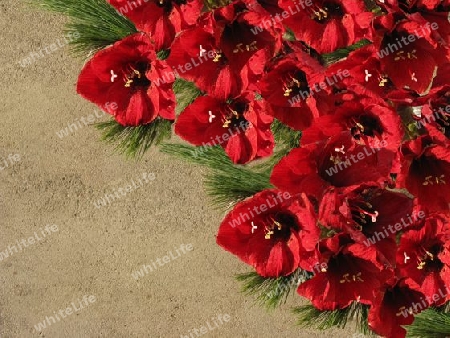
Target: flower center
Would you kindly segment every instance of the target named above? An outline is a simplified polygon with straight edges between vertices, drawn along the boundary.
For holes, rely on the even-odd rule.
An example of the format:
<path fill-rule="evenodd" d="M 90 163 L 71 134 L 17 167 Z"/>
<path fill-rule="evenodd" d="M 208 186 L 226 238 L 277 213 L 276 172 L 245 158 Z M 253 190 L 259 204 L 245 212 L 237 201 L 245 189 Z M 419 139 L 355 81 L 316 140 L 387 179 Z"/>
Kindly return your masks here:
<path fill-rule="evenodd" d="M 244 43 L 238 43 L 233 50 L 233 52 L 234 54 L 243 52 L 256 51 L 258 50 L 257 43 L 257 41 L 255 40 L 250 43 L 245 45 Z"/>
<path fill-rule="evenodd" d="M 278 214 L 269 216 L 266 221 L 265 228 L 264 226 L 265 238 L 267 240 L 271 239 L 287 241 L 290 237 L 291 233 L 291 229 L 299 230 L 299 228 L 294 216 L 289 214 L 284 213 L 282 214 Z"/>
<path fill-rule="evenodd" d="M 394 61 L 397 61 L 409 59 L 417 59 L 416 52 L 417 52 L 415 49 L 410 52 L 405 51 L 403 50 L 399 51 L 395 54 Z"/>
<path fill-rule="evenodd" d="M 223 52 L 222 50 L 213 50 L 213 56 L 214 54 L 212 61 L 219 64 L 220 65 L 224 66 L 225 65 L 228 63 L 228 59 L 227 58 Z"/>
<path fill-rule="evenodd" d="M 141 88 L 141 87 L 145 88 L 150 86 L 151 82 L 146 78 L 145 74 L 150 66 L 144 62 L 140 62 L 134 65 L 129 65 L 124 72 L 124 82 L 125 82 L 124 86 L 128 88 Z"/>
<path fill-rule="evenodd" d="M 429 251 L 422 247 L 419 252 L 422 253 L 418 255 L 418 262 L 417 269 L 422 270 L 425 268 L 428 271 L 432 270 L 433 271 L 441 271 L 444 265 L 437 257 L 437 256 L 440 252 L 442 249 L 441 245 L 437 244 L 436 244 L 429 248 Z"/>
<path fill-rule="evenodd" d="M 386 74 L 381 74 L 378 79 L 379 81 L 379 87 L 391 87 L 392 85 L 392 83 Z"/>
<path fill-rule="evenodd" d="M 310 90 L 307 81 L 305 73 L 301 71 L 298 71 L 294 73 L 289 73 L 285 75 L 282 81 L 283 85 L 282 88 L 284 97 L 290 97 L 291 95 L 295 96 L 301 92 L 306 92 L 309 96 Z"/>
<path fill-rule="evenodd" d="M 363 231 L 365 225 L 370 225 L 376 223 L 379 212 L 375 210 L 373 210 L 373 206 L 368 202 L 360 201 L 359 204 L 353 202 L 350 208 L 352 213 L 352 217 L 354 221 L 358 224 L 356 230 Z"/>
<path fill-rule="evenodd" d="M 340 284 L 346 283 L 357 282 L 363 282 L 365 281 L 361 278 L 362 272 L 358 272 L 355 274 L 351 274 L 349 273 L 343 274 L 341 281 L 340 279 Z"/>
<path fill-rule="evenodd" d="M 327 19 L 330 19 L 334 17 L 341 17 L 345 14 L 344 13 L 340 5 L 330 2 L 329 3 L 325 3 L 321 6 L 320 6 L 316 4 L 310 7 L 309 10 L 310 14 L 310 18 L 315 21 L 321 23 L 323 23 L 327 21 Z"/>
<path fill-rule="evenodd" d="M 380 137 L 383 132 L 383 129 L 380 124 L 377 118 L 367 115 L 363 115 L 358 118 L 353 117 L 349 122 L 351 135 L 357 142 L 363 141 L 367 141 L 367 137 Z"/>
<path fill-rule="evenodd" d="M 364 189 L 354 198 L 348 201 L 350 211 L 351 211 L 353 221 L 356 222 L 355 229 L 362 232 L 366 236 L 371 236 L 374 231 L 377 224 L 377 220 L 380 215 L 379 211 L 377 211 L 372 203 L 369 203 L 380 196 L 380 192 L 378 190 L 370 189 Z"/>
<path fill-rule="evenodd" d="M 244 131 L 247 127 L 248 123 L 244 116 L 245 111 L 248 109 L 248 105 L 243 102 L 236 102 L 230 103 L 227 107 L 228 112 L 224 117 L 223 124 L 223 128 L 229 128 L 235 131 L 239 128 L 243 128 Z"/>
<path fill-rule="evenodd" d="M 425 177 L 425 179 L 422 184 L 423 186 L 432 185 L 446 184 L 445 178 L 445 174 L 443 174 L 439 176 L 434 176 L 430 175 Z"/>

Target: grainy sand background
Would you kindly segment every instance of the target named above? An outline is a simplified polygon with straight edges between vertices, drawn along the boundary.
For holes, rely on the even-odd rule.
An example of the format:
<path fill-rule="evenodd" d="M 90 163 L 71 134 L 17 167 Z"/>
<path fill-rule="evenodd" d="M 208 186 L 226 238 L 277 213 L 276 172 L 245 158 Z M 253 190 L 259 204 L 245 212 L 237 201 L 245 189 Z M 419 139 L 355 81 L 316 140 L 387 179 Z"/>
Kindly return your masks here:
<path fill-rule="evenodd" d="M 0 171 L 0 251 L 34 235 L 48 224 L 58 225 L 58 231 L 0 261 L 0 338 L 50 337 L 179 337 L 205 325 L 220 314 L 230 316 L 230 321 L 201 336 L 208 337 L 351 337 L 354 332 L 337 330 L 326 333 L 302 330 L 295 326 L 295 316 L 290 313 L 290 307 L 300 302 L 299 297 L 291 297 L 286 305 L 270 313 L 255 305 L 252 299 L 240 293 L 240 284 L 232 278 L 235 273 L 248 271 L 248 267 L 215 245 L 215 235 L 223 214 L 211 208 L 201 183 L 201 169 L 152 150 L 140 162 L 128 161 L 121 156 L 112 153 L 112 148 L 99 141 L 99 133 L 91 126 L 80 129 L 69 136 L 60 139 L 56 132 L 73 122 L 94 112 L 95 107 L 76 95 L 74 85 L 84 61 L 71 56 L 66 46 L 24 68 L 18 63 L 29 54 L 62 39 L 64 18 L 28 7 L 17 1 L 0 0 L 0 72 L 1 76 L 0 109 L 0 163 L 10 155 L 18 154 L 21 160 Z M 137 180 L 144 173 L 154 173 L 156 179 L 99 210 L 92 203 L 102 196 Z M 80 299 L 85 295 L 93 295 L 97 301 L 39 332 L 33 326 Z M 136 281 L 130 274 L 142 266 L 175 251 L 182 244 L 192 244 L 193 250 L 170 262 Z"/>

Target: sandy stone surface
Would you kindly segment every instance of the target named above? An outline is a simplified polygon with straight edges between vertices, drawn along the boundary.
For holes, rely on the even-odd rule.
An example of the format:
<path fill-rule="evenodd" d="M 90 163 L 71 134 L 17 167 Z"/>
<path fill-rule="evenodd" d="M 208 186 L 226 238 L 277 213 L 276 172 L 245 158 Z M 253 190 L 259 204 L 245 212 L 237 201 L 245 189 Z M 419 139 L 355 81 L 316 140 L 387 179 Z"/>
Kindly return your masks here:
<path fill-rule="evenodd" d="M 152 150 L 140 162 L 130 161 L 113 153 L 111 147 L 99 141 L 99 133 L 91 126 L 83 127 L 61 139 L 56 133 L 66 126 L 94 113 L 95 107 L 75 94 L 75 84 L 84 60 L 70 56 L 68 46 L 59 47 L 53 52 L 25 67 L 19 63 L 31 53 L 62 40 L 64 17 L 38 11 L 16 1 L 0 0 L 0 66 L 1 80 L 0 175 L 0 251 L 12 250 L 8 257 L 3 256 L 0 262 L 0 338 L 53 337 L 196 337 L 194 329 L 208 328 L 203 337 L 352 337 L 352 331 L 335 330 L 325 333 L 299 329 L 289 308 L 301 302 L 300 297 L 290 297 L 288 303 L 275 311 L 269 312 L 255 305 L 252 299 L 240 293 L 240 284 L 234 280 L 233 275 L 250 269 L 215 244 L 215 235 L 223 213 L 211 208 L 208 198 L 202 188 L 202 169 Z M 133 190 L 99 209 L 94 204 L 97 199 L 131 185 Z M 170 261 L 137 279 L 131 275 L 145 264 L 149 265 L 169 254 Z M 55 322 L 40 330 L 34 328 L 47 317 L 55 317 Z"/>

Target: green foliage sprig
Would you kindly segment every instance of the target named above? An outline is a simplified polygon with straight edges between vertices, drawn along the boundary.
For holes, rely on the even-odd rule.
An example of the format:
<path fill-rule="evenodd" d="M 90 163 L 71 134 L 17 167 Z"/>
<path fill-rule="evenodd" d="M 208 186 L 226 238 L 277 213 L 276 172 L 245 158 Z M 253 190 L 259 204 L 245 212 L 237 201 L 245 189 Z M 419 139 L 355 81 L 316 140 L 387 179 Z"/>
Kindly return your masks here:
<path fill-rule="evenodd" d="M 237 275 L 236 279 L 242 283 L 242 292 L 255 297 L 256 302 L 264 306 L 269 309 L 273 309 L 285 302 L 290 294 L 295 291 L 299 284 L 311 278 L 312 273 L 299 269 L 290 275 L 276 278 L 266 278 L 262 277 L 255 272 L 254 271 Z"/>
<path fill-rule="evenodd" d="M 79 38 L 71 41 L 74 51 L 79 54 L 88 55 L 120 40 L 127 36 L 137 32 L 135 27 L 132 22 L 120 14 L 105 0 L 39 0 L 30 4 L 36 5 L 48 10 L 66 15 L 69 19 L 69 23 L 66 26 L 66 32 L 72 34 L 76 33 Z"/>

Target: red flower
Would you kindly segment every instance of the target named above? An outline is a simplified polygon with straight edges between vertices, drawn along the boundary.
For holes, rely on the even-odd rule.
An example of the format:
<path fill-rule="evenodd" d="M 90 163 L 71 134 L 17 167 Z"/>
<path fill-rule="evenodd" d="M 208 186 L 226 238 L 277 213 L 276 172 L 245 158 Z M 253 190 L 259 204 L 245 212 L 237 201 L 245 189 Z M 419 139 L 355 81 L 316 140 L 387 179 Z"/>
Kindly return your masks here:
<path fill-rule="evenodd" d="M 272 116 L 266 114 L 267 106 L 264 100 L 256 100 L 253 93 L 248 92 L 231 100 L 225 101 L 206 96 L 199 97 L 180 114 L 175 125 L 175 132 L 184 139 L 193 144 L 206 146 L 221 145 L 234 163 L 246 163 L 258 157 L 263 157 L 271 155 L 274 147 L 274 141 L 270 126 L 273 120 Z"/>
<path fill-rule="evenodd" d="M 272 184 L 281 189 L 294 193 L 304 192 L 309 195 L 320 199 L 323 192 L 328 186 L 343 187 L 361 184 L 367 182 L 376 182 L 383 183 L 389 180 L 389 175 L 395 163 L 396 154 L 392 151 L 382 147 L 382 142 L 379 149 L 356 144 L 350 131 L 346 131 L 332 137 L 325 141 L 307 145 L 301 148 L 293 150 L 274 167 L 271 178 Z"/>
<path fill-rule="evenodd" d="M 385 291 L 378 293 L 369 311 L 368 320 L 369 327 L 376 333 L 384 337 L 393 338 L 404 338 L 406 334 L 406 330 L 401 325 L 410 325 L 414 320 L 414 313 L 418 313 L 425 309 L 429 306 L 424 299 L 423 295 L 420 291 L 418 285 L 410 279 L 402 279 L 392 286 L 388 285 Z"/>
<path fill-rule="evenodd" d="M 404 158 L 402 162 L 402 167 L 401 172 L 397 179 L 397 186 L 401 188 L 405 188 L 412 194 L 418 198 L 419 204 L 426 208 L 431 212 L 436 211 L 448 212 L 450 208 L 450 194 L 448 193 L 450 182 L 450 150 L 440 145 L 433 144 L 428 136 L 424 136 L 409 142 L 403 148 Z"/>
<path fill-rule="evenodd" d="M 200 14 L 203 7 L 203 1 L 197 0 L 137 0 L 133 1 L 125 0 L 108 0 L 108 2 L 118 10 L 121 14 L 126 16 L 136 25 L 137 29 L 150 34 L 151 38 L 155 41 L 157 51 L 164 48 L 169 48 L 175 36 L 175 34 L 186 28 L 195 24 L 197 19 Z"/>
<path fill-rule="evenodd" d="M 319 247 L 321 267 L 325 261 L 327 268 L 323 269 L 312 278 L 300 284 L 297 291 L 300 295 L 309 299 L 315 307 L 321 310 L 333 310 L 348 307 L 354 300 L 365 304 L 371 304 L 380 288 L 388 278 L 392 276 L 391 270 L 386 270 L 382 264 L 377 261 L 377 251 L 372 247 L 367 247 L 361 244 L 355 244 L 345 235 L 337 235 L 332 238 L 322 241 L 321 246 Z"/>
<path fill-rule="evenodd" d="M 322 225 L 332 228 L 338 231 L 343 231 L 351 236 L 352 240 L 368 247 L 372 245 L 378 250 L 378 261 L 390 266 L 395 266 L 396 244 L 395 237 L 399 231 L 408 229 L 412 225 L 408 218 L 412 214 L 413 200 L 404 194 L 382 189 L 373 183 L 338 189 L 332 189 L 325 194 L 320 205 L 319 219 Z M 410 217 L 413 221 L 418 218 Z"/>
<path fill-rule="evenodd" d="M 425 20 L 421 16 L 413 15 L 407 17 L 409 18 L 396 22 L 389 14 L 376 19 L 374 26 L 375 44 L 379 49 L 378 54 L 383 70 L 396 86 L 400 88 L 407 88 L 413 90 L 419 94 L 423 95 L 431 85 L 438 65 L 446 61 L 445 55 L 446 51 L 433 37 L 431 24 Z"/>
<path fill-rule="evenodd" d="M 419 132 L 423 132 L 422 128 L 424 127 L 434 142 L 446 148 L 450 147 L 450 86 L 447 85 L 442 89 L 436 92 L 422 108 L 418 117 L 418 119 L 415 123 Z"/>
<path fill-rule="evenodd" d="M 156 85 L 151 81 L 161 76 L 162 72 L 167 70 L 167 66 L 162 62 L 157 60 L 153 47 L 146 35 L 139 33 L 128 37 L 103 50 L 99 51 L 85 66 L 78 77 L 77 92 L 85 98 L 103 108 L 107 103 L 115 102 L 118 108 L 114 111 L 110 104 L 108 113 L 112 114 L 119 123 L 125 126 L 135 126 L 150 123 L 159 115 L 164 119 L 175 120 L 174 104 L 174 96 L 171 90 L 171 84 Z"/>
<path fill-rule="evenodd" d="M 308 126 L 312 123 L 313 119 L 319 117 L 318 100 L 314 97 L 315 93 L 312 90 L 312 85 L 322 80 L 321 75 L 325 69 L 314 59 L 303 52 L 296 52 L 288 55 L 273 64 L 258 84 L 261 94 L 271 105 L 274 116 L 281 121 L 291 127 L 297 130 L 301 130 Z"/>
<path fill-rule="evenodd" d="M 294 33 L 297 39 L 303 41 L 320 53 L 329 53 L 352 44 L 361 39 L 369 37 L 369 28 L 373 13 L 366 11 L 364 1 L 344 0 L 312 0 L 312 5 L 300 10 L 295 9 L 299 7 L 295 1 L 291 0 L 281 0 L 279 5 L 289 13 L 299 13 L 286 18 L 286 24 Z"/>
<path fill-rule="evenodd" d="M 281 46 L 280 38 L 272 28 L 264 29 L 257 34 L 251 33 L 257 22 L 258 14 L 250 11 L 241 3 L 235 3 L 207 15 L 204 19 L 206 22 L 204 27 L 197 27 L 183 31 L 175 40 L 171 48 L 171 53 L 167 61 L 178 73 L 182 78 L 194 82 L 198 88 L 206 92 L 211 96 L 223 99 L 237 96 L 248 87 L 250 78 L 262 73 L 264 65 Z"/>
<path fill-rule="evenodd" d="M 408 276 L 416 282 L 426 297 L 428 302 L 434 306 L 440 306 L 450 299 L 446 286 L 450 284 L 450 230 L 448 217 L 436 215 L 427 219 L 423 227 L 419 230 L 412 230 L 405 233 L 401 238 L 397 254 L 397 264 L 403 276 Z"/>
<path fill-rule="evenodd" d="M 353 101 L 344 103 L 337 107 L 333 114 L 322 116 L 315 120 L 313 125 L 302 133 L 302 144 L 307 144 L 323 140 L 346 130 L 350 131 L 355 142 L 373 148 L 378 148 L 382 142 L 387 149 L 397 151 L 401 144 L 404 134 L 400 118 L 396 111 L 379 99 L 367 98 L 356 96 Z"/>
<path fill-rule="evenodd" d="M 217 237 L 217 243 L 226 250 L 238 256 L 241 260 L 255 268 L 257 273 L 265 277 L 275 277 L 292 274 L 298 267 L 302 260 L 308 260 L 319 240 L 319 229 L 316 224 L 316 218 L 311 204 L 304 194 L 295 200 L 290 194 L 274 190 L 265 190 L 244 201 L 237 204 L 221 223 Z"/>
<path fill-rule="evenodd" d="M 388 12 L 392 12 L 398 15 L 402 15 L 408 17 L 414 16 L 417 17 L 421 16 L 425 20 L 431 23 L 437 23 L 437 28 L 433 33 L 433 38 L 443 44 L 448 46 L 450 42 L 450 25 L 448 19 L 448 13 L 450 10 L 450 4 L 448 0 L 440 1 L 442 0 L 415 0 L 411 1 L 407 0 L 389 0 L 377 4 L 386 8 Z"/>
<path fill-rule="evenodd" d="M 247 87 L 248 83 L 246 78 L 240 75 L 240 69 L 234 70 L 218 47 L 212 34 L 207 32 L 202 28 L 194 28 L 183 31 L 175 40 L 172 46 L 170 55 L 167 61 L 168 63 L 180 77 L 195 83 L 197 87 L 212 96 L 225 99 L 231 96 L 239 95 L 243 88 Z M 248 71 L 245 68 L 244 74 Z"/>
<path fill-rule="evenodd" d="M 378 100 L 383 99 L 388 99 L 394 102 L 398 102 L 410 104 L 414 96 L 412 91 L 396 87 L 385 71 L 382 66 L 382 62 L 378 56 L 378 49 L 372 44 L 351 52 L 347 58 L 329 66 L 327 70 L 327 74 L 334 74 L 340 69 L 346 69 L 349 75 L 337 83 L 343 93 L 349 91 L 358 94 L 366 96 L 374 97 Z"/>

